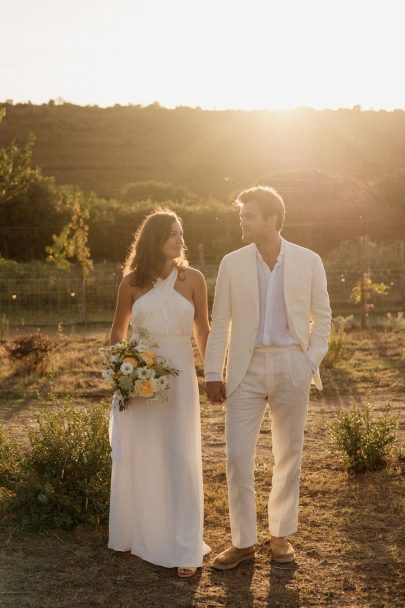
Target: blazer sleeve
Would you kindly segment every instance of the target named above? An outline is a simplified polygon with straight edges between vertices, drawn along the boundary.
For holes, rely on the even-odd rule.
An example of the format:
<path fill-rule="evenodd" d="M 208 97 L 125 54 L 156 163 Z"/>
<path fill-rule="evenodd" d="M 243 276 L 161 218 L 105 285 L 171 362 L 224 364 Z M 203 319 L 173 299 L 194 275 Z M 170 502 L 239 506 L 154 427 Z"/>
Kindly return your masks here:
<path fill-rule="evenodd" d="M 215 289 L 215 293 L 212 314 L 211 330 L 208 338 L 205 357 L 204 366 L 205 375 L 213 373 L 219 374 L 222 379 L 225 362 L 230 332 L 231 320 L 231 298 L 229 269 L 225 257 L 221 263 L 219 269 Z"/>
<path fill-rule="evenodd" d="M 328 342 L 331 326 L 331 311 L 328 292 L 326 275 L 321 258 L 317 255 L 315 261 L 312 275 L 311 296 L 311 324 L 310 343 L 308 353 L 309 358 L 318 368 L 328 349 Z"/>

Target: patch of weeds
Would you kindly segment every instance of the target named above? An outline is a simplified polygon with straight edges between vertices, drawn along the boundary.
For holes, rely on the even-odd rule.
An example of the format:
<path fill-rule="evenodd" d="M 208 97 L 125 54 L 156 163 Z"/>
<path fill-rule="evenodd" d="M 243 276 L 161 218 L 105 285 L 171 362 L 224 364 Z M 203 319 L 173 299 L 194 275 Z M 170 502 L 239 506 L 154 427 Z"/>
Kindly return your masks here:
<path fill-rule="evenodd" d="M 55 343 L 46 335 L 38 333 L 21 335 L 5 345 L 6 356 L 12 365 L 17 373 L 25 373 L 36 372 L 45 373 L 49 366 L 51 354 L 55 347 Z"/>
<path fill-rule="evenodd" d="M 78 524 L 93 526 L 107 522 L 108 514 L 111 462 L 107 426 L 107 412 L 105 406 L 94 406 L 85 410 L 77 411 L 66 403 L 50 410 L 41 412 L 36 415 L 37 427 L 29 430 L 30 447 L 21 459 L 18 479 L 14 484 L 15 496 L 11 499 L 9 507 L 27 527 L 37 529 L 45 527 L 68 529 Z"/>
<path fill-rule="evenodd" d="M 21 449 L 19 443 L 14 439 L 6 437 L 2 424 L 0 422 L 0 486 L 7 489 L 12 490 L 19 479 L 22 459 Z"/>
<path fill-rule="evenodd" d="M 393 451 L 393 445 L 396 439 L 398 423 L 397 418 L 392 415 L 390 403 L 386 405 L 384 414 L 377 417 L 373 416 L 374 408 L 368 401 L 365 405 L 355 406 L 350 411 L 341 411 L 335 421 L 329 425 L 328 433 L 332 444 L 331 452 L 343 461 L 346 467 L 354 473 L 362 473 L 368 471 L 374 471 L 385 467 Z"/>
<path fill-rule="evenodd" d="M 345 352 L 346 346 L 345 336 L 344 332 L 340 331 L 332 331 L 329 340 L 329 344 L 328 351 L 323 360 L 322 365 L 326 368 L 334 368 L 337 363 L 341 361 Z"/>

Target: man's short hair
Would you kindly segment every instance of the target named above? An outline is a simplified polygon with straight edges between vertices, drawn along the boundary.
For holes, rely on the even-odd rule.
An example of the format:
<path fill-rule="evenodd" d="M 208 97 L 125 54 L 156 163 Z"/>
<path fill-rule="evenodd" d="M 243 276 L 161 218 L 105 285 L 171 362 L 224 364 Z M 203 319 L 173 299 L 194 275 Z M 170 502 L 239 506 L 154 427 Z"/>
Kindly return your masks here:
<path fill-rule="evenodd" d="M 281 230 L 284 222 L 285 210 L 284 202 L 281 196 L 274 188 L 267 186 L 256 186 L 242 191 L 237 197 L 234 203 L 235 205 L 240 207 L 251 202 L 256 201 L 264 218 L 274 215 L 277 215 L 276 228 L 277 230 Z"/>

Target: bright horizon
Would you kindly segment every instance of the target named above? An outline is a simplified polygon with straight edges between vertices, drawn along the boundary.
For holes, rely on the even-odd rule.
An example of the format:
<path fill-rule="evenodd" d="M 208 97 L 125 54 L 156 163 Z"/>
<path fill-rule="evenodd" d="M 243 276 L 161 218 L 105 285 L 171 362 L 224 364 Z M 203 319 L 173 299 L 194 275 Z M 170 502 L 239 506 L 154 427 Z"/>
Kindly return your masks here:
<path fill-rule="evenodd" d="M 241 0 L 176 0 L 175 4 L 162 0 L 73 0 L 58 3 L 53 0 L 5 0 L 0 11 L 0 101 L 43 103 L 59 98 L 74 104 L 107 106 L 135 104 L 146 105 L 156 102 L 167 108 L 182 106 L 199 107 L 210 110 L 234 109 L 249 110 L 272 109 L 286 110 L 301 107 L 320 109 L 350 108 L 358 104 L 364 109 L 405 109 L 405 1 L 397 0 L 253 0 L 249 4 Z"/>

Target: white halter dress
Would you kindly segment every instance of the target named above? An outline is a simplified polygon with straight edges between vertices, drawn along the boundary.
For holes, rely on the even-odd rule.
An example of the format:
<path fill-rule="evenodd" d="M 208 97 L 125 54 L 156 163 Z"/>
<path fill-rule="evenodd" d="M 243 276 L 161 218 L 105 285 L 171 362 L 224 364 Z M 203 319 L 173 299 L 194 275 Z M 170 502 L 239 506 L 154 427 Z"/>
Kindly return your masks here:
<path fill-rule="evenodd" d="M 167 359 L 172 367 L 180 370 L 179 377 L 171 377 L 167 403 L 151 402 L 146 399 L 133 399 L 126 410 L 120 412 L 113 406 L 110 423 L 110 434 L 113 461 L 112 466 L 108 547 L 118 551 L 129 551 L 149 562 L 166 567 L 201 566 L 203 557 L 210 549 L 203 541 L 203 496 L 199 394 L 191 342 L 194 314 L 193 304 L 173 289 L 179 272 L 176 267 L 165 280 L 158 279 L 153 288 L 134 302 L 131 323 L 133 334 L 139 326 L 147 329 L 153 341 L 158 343 L 157 353 Z"/>

